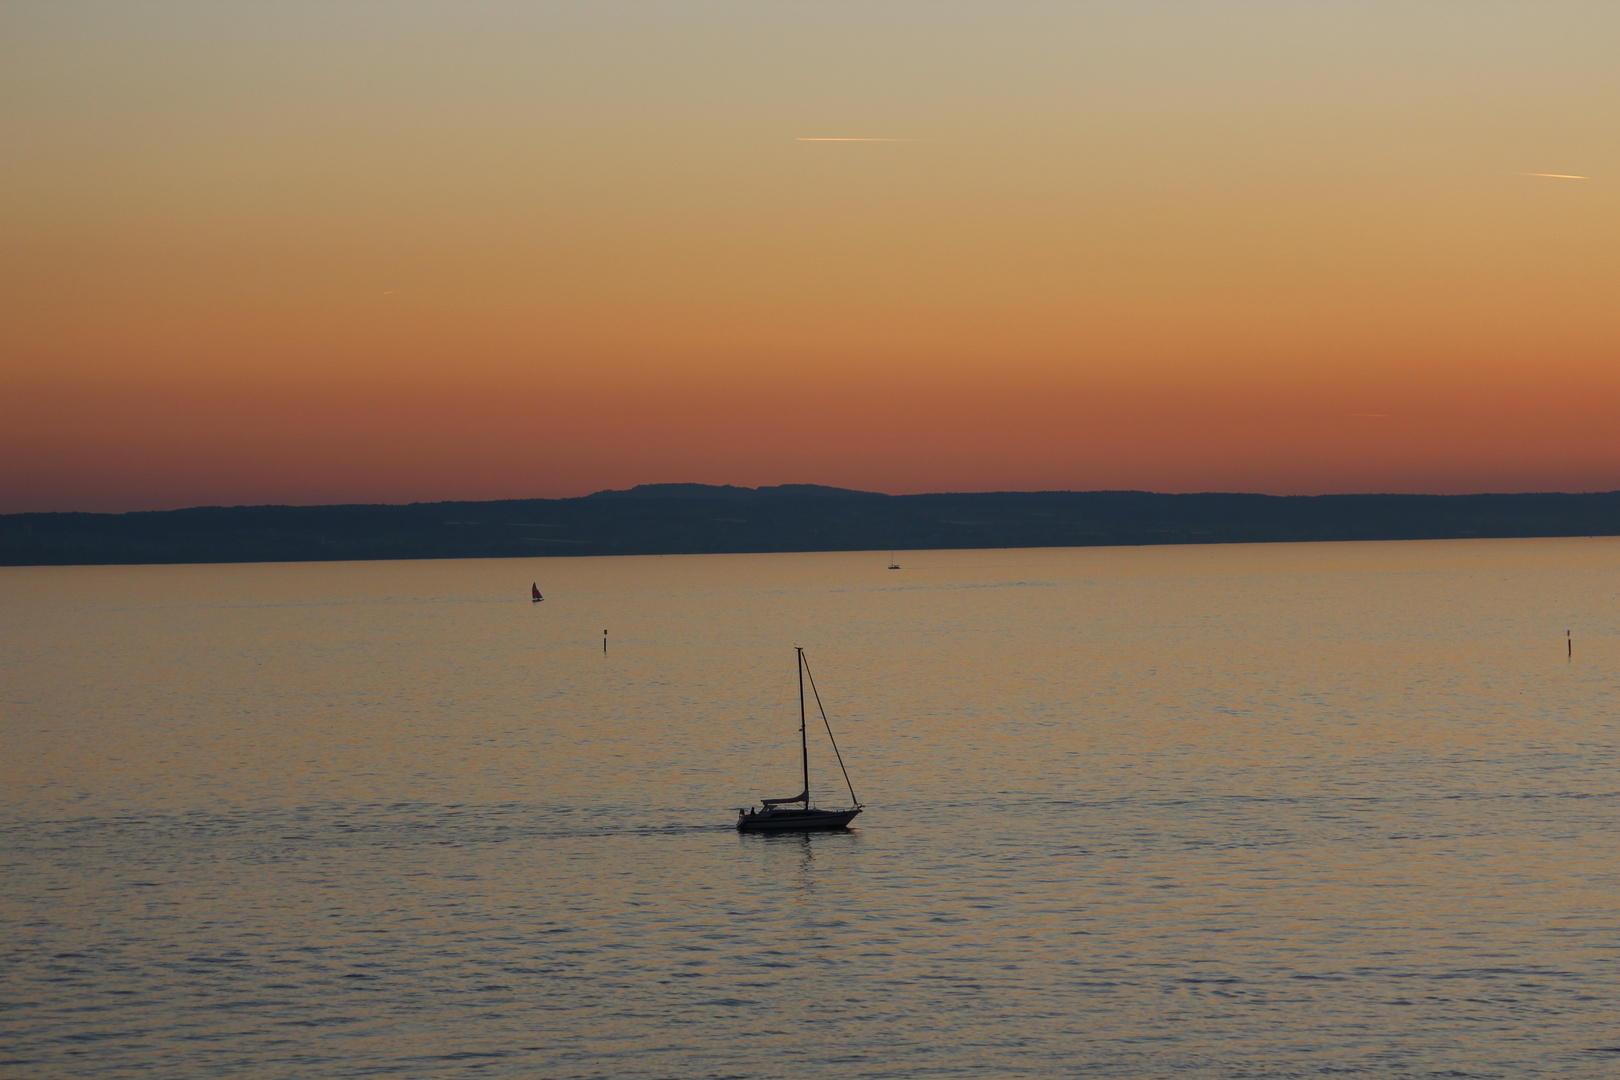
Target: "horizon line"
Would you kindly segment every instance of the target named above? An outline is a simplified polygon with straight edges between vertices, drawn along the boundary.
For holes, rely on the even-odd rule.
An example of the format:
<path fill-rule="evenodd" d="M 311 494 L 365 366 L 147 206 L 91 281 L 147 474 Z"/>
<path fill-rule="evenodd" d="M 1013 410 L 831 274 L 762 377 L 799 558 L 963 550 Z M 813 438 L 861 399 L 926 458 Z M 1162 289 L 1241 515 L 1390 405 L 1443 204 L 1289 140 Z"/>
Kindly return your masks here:
<path fill-rule="evenodd" d="M 1447 498 L 1620 495 L 1620 489 L 1578 491 L 1552 490 L 1437 492 L 1384 491 L 1368 492 L 1327 491 L 1310 494 L 1273 494 L 1259 491 L 1217 490 L 1157 491 L 1143 488 L 1031 489 L 994 489 L 914 492 L 898 494 L 809 483 L 768 484 L 750 488 L 742 485 L 669 482 L 636 485 L 623 489 L 605 488 L 581 495 L 427 499 L 404 502 L 376 502 L 348 501 L 305 503 L 268 502 L 260 503 L 201 503 L 175 507 L 122 510 L 21 510 L 0 512 L 0 519 L 31 515 L 74 514 L 110 516 L 132 514 L 162 514 L 201 510 L 305 509 L 348 507 L 395 507 L 545 501 L 570 501 L 606 495 L 624 495 L 646 487 L 691 487 L 753 492 L 784 488 L 816 488 L 841 494 L 901 498 L 942 496 L 1011 495 L 1076 495 L 1129 494 L 1176 498 L 1207 496 L 1246 496 L 1280 499 L 1307 498 Z M 825 495 L 805 495 L 811 498 L 829 498 Z"/>

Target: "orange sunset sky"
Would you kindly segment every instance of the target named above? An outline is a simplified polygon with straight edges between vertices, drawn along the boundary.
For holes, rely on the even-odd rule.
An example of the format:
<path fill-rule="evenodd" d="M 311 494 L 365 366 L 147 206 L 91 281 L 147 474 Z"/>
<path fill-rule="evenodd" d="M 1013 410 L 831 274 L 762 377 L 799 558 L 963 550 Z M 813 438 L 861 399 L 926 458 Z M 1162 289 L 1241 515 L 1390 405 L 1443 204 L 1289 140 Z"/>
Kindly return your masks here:
<path fill-rule="evenodd" d="M 1620 4 L 1537 2 L 689 3 L 22 3 L 0 2 L 0 511 L 157 509 L 193 505 L 553 497 L 650 482 L 821 483 L 891 492 L 1122 488 L 1290 493 L 1620 489 Z"/>

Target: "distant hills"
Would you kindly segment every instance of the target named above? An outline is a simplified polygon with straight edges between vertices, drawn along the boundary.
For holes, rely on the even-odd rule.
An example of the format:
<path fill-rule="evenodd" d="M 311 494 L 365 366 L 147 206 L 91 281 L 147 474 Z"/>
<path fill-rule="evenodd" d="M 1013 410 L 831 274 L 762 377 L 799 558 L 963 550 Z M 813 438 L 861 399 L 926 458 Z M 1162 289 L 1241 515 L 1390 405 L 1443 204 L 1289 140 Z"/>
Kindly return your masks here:
<path fill-rule="evenodd" d="M 841 497 L 852 496 L 889 498 L 879 494 L 812 484 L 791 484 L 751 488 L 720 485 L 667 483 L 639 485 L 627 490 L 604 490 L 585 497 L 591 499 L 614 498 L 651 498 L 724 499 L 748 501 L 781 497 Z"/>
<path fill-rule="evenodd" d="M 42 513 L 0 515 L 0 565 L 179 563 L 970 548 L 1620 535 L 1620 492 L 1588 494 L 1382 495 L 1273 496 L 1249 494 L 1160 494 L 1131 491 L 886 495 L 811 484 L 753 488 L 692 484 L 656 484 L 574 498 L 377 505 L 214 507 L 116 514 Z"/>

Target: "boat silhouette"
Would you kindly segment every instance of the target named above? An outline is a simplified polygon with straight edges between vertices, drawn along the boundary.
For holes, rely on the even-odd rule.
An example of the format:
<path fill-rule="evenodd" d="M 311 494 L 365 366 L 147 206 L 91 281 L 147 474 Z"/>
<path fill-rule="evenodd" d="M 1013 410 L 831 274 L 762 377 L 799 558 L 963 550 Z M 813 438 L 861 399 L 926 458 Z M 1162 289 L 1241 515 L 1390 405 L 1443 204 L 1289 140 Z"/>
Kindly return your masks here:
<path fill-rule="evenodd" d="M 769 832 L 815 830 L 843 828 L 864 809 L 855 795 L 808 666 L 802 647 L 796 647 L 798 671 L 803 790 L 797 796 L 786 798 L 761 799 L 761 809 L 738 808 L 737 829 L 741 832 Z M 808 762 L 805 686 L 807 676 L 830 742 L 849 790 L 852 806 L 846 809 L 828 810 L 815 807 L 811 792 Z M 792 804 L 803 804 L 795 809 Z"/>

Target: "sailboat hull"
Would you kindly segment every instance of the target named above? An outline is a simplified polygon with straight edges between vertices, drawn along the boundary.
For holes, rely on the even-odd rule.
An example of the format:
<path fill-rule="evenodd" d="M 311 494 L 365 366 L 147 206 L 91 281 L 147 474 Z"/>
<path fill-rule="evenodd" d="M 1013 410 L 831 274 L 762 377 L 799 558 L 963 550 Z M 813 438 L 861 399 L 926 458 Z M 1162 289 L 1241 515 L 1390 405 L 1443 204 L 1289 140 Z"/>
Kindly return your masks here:
<path fill-rule="evenodd" d="M 739 815 L 737 829 L 741 832 L 774 832 L 837 829 L 846 827 L 852 819 L 860 813 L 862 808 L 858 807 L 846 810 L 787 810 L 779 808 Z"/>

